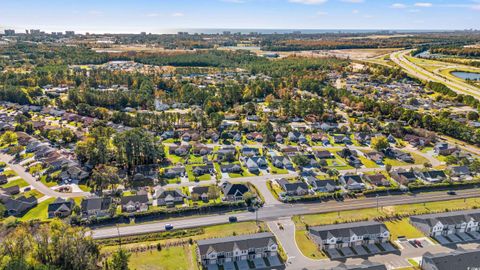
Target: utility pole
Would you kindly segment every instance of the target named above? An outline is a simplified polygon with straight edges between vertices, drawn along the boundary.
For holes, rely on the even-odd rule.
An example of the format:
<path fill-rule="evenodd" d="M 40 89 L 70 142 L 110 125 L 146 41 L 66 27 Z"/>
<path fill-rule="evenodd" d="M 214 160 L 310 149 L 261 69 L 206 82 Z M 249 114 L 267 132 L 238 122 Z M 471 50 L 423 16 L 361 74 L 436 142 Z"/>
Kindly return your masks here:
<path fill-rule="evenodd" d="M 376 197 L 377 201 L 376 199 L 377 203 L 377 212 L 379 209 L 379 196 L 377 193 Z"/>

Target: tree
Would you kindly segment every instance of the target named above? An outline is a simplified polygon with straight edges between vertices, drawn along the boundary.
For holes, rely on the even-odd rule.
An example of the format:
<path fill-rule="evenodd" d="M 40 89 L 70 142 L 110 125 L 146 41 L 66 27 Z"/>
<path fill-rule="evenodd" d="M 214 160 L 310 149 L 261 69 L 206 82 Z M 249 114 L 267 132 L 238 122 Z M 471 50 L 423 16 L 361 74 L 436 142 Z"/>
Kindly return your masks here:
<path fill-rule="evenodd" d="M 297 154 L 292 159 L 292 160 L 296 165 L 301 166 L 303 167 L 308 165 L 309 164 L 309 160 L 306 156 Z"/>
<path fill-rule="evenodd" d="M 387 138 L 383 136 L 379 136 L 377 137 L 373 137 L 371 140 L 371 145 L 375 150 L 380 151 L 385 149 L 389 147 L 389 143 Z"/>
<path fill-rule="evenodd" d="M 9 145 L 14 143 L 18 141 L 17 140 L 18 138 L 16 133 L 12 131 L 7 131 L 0 137 L 0 142 L 3 144 L 5 144 Z"/>
<path fill-rule="evenodd" d="M 92 174 L 91 178 L 97 189 L 98 190 L 102 190 L 109 187 L 114 185 L 119 184 L 120 180 L 118 173 L 118 169 L 115 167 L 102 164 L 100 164 L 95 167 L 92 173 Z"/>
<path fill-rule="evenodd" d="M 114 252 L 112 256 L 111 265 L 110 265 L 112 270 L 129 270 L 128 262 L 131 255 L 123 249 L 121 248 L 120 248 L 115 252 Z"/>

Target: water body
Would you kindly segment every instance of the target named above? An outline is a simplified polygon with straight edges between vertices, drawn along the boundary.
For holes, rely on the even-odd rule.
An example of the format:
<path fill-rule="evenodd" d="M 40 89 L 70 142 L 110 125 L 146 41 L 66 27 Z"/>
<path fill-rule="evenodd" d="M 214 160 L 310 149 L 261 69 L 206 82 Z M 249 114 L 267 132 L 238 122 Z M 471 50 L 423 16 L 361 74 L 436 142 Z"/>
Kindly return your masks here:
<path fill-rule="evenodd" d="M 455 71 L 451 73 L 451 74 L 459 78 L 466 80 L 466 79 L 473 80 L 480 80 L 480 73 L 465 72 L 459 71 Z"/>

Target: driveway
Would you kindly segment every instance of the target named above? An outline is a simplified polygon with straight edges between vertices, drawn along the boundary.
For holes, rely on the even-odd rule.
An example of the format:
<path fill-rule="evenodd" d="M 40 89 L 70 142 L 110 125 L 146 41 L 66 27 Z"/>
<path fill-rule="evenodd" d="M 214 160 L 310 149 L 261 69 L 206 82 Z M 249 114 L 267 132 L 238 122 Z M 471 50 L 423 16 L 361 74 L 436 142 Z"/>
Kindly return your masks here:
<path fill-rule="evenodd" d="M 29 173 L 21 165 L 12 163 L 13 158 L 12 156 L 0 153 L 0 161 L 5 162 L 12 170 L 16 172 L 18 176 L 25 180 L 32 188 L 47 196 L 52 197 L 70 198 L 77 197 L 83 197 L 91 195 L 90 193 L 86 192 L 82 192 L 62 193 L 55 191 L 43 184 L 42 182 L 38 181 Z"/>

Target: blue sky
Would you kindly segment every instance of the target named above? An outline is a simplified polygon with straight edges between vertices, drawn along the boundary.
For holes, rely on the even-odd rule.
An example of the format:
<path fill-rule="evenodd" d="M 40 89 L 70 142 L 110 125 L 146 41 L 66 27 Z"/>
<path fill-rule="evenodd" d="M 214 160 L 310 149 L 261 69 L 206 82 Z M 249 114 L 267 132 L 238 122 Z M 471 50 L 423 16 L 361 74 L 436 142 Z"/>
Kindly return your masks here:
<path fill-rule="evenodd" d="M 155 33 L 164 33 L 180 28 L 226 28 L 289 29 L 455 29 L 480 28 L 480 0 L 421 0 L 415 1 L 405 0 L 259 0 L 0 0 L 0 28 L 13 28 L 19 31 L 24 29 L 37 28 L 50 32 L 55 31 L 74 30 L 78 32 L 88 32 L 135 33 L 143 31 Z"/>

